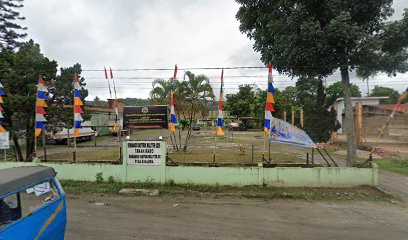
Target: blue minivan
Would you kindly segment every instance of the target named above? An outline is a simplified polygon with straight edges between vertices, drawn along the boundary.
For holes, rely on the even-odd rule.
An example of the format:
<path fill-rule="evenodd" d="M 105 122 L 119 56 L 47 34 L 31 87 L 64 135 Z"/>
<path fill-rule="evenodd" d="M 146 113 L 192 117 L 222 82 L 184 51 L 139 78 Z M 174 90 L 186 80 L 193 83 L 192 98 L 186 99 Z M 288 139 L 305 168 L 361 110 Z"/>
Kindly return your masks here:
<path fill-rule="evenodd" d="M 50 167 L 38 166 L 32 167 L 20 167 L 0 169 L 0 240 L 29 239 L 42 239 L 63 240 L 65 235 L 66 219 L 66 203 L 65 194 L 59 182 L 56 178 L 56 173 L 54 169 Z"/>

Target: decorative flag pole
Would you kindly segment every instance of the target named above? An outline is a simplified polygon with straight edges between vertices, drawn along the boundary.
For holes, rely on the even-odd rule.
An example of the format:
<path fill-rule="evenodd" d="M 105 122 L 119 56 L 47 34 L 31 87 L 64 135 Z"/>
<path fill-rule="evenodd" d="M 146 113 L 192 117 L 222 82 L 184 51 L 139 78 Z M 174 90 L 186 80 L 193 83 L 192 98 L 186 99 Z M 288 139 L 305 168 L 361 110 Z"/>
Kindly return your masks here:
<path fill-rule="evenodd" d="M 376 141 L 377 145 L 379 141 L 382 137 L 384 133 L 385 128 L 389 125 L 390 120 L 394 117 L 396 110 L 400 109 L 402 101 L 407 98 L 408 98 L 408 87 L 407 87 L 403 94 L 400 96 L 398 100 L 396 105 L 395 105 L 391 114 L 387 117 L 386 121 L 379 130 L 378 136 Z M 375 150 L 375 147 L 373 147 L 371 152 L 372 154 Z"/>
<path fill-rule="evenodd" d="M 105 79 L 107 80 L 108 84 L 109 91 L 110 95 L 111 100 L 112 98 L 112 94 L 110 85 L 108 76 L 106 68 L 104 66 Z"/>
<path fill-rule="evenodd" d="M 4 117 L 2 113 L 3 109 L 4 110 L 2 106 L 0 105 L 0 132 L 7 132 L 5 128 L 3 126 L 3 121 Z M 2 83 L 0 81 L 0 104 L 1 104 L 4 103 L 3 98 L 4 95 L 5 97 L 5 94 Z"/>
<path fill-rule="evenodd" d="M 117 133 L 118 142 L 120 142 L 121 132 L 120 133 L 120 128 L 121 128 L 119 120 L 118 105 L 117 95 L 116 90 L 115 83 L 112 70 L 110 67 L 110 77 L 112 81 L 114 90 L 115 103 L 114 101 L 115 107 L 115 121 L 113 129 L 113 131 L 116 131 Z"/>
<path fill-rule="evenodd" d="M 263 160 L 265 160 L 266 142 L 266 135 L 270 136 L 271 122 L 272 116 L 272 112 L 275 112 L 273 105 L 275 103 L 273 94 L 276 94 L 275 90 L 273 86 L 272 65 L 273 64 L 269 64 L 268 79 L 268 84 L 267 97 L 265 106 L 265 110 L 264 131 L 264 143 Z M 270 161 L 270 159 L 267 160 Z"/>
<path fill-rule="evenodd" d="M 0 106 L 0 132 L 1 134 L 5 134 L 7 137 L 8 140 L 8 134 L 6 130 L 3 126 L 3 121 L 4 115 L 3 117 L 2 111 L 4 110 L 1 105 Z M 2 83 L 0 81 L 0 103 L 1 104 L 4 103 L 3 100 L 3 96 L 5 96 L 5 94 Z M 6 149 L 4 149 L 4 160 L 5 162 L 7 157 L 6 154 Z"/>
<path fill-rule="evenodd" d="M 43 124 L 48 121 L 45 119 L 44 115 L 47 114 L 44 108 L 48 107 L 46 103 L 48 99 L 47 95 L 48 91 L 43 80 L 41 75 L 39 75 L 37 89 L 36 109 L 35 110 L 35 129 L 34 146 L 34 150 L 33 157 L 36 157 L 37 149 L 37 139 L 45 129 L 45 125 Z"/>
<path fill-rule="evenodd" d="M 224 134 L 223 129 L 222 131 L 223 123 L 223 110 L 222 112 L 223 106 L 223 81 L 224 69 L 222 69 L 221 76 L 220 81 L 221 79 L 221 86 L 220 90 L 219 103 L 218 114 L 216 130 L 215 135 L 215 143 L 213 159 L 213 163 L 215 164 L 216 155 L 217 143 L 217 136 L 223 136 Z"/>
<path fill-rule="evenodd" d="M 177 65 L 176 63 L 173 76 L 172 81 L 171 100 L 171 104 L 170 113 L 171 118 L 169 130 L 170 132 L 169 134 L 173 133 L 174 138 L 175 138 L 175 133 L 176 129 L 175 128 L 175 124 L 177 124 L 177 119 L 176 117 L 174 108 L 175 104 L 174 100 L 175 88 L 175 82 L 177 75 L 177 69 L 178 71 Z M 177 142 L 175 144 L 178 150 Z M 173 140 L 175 140 L 176 142 L 176 139 Z"/>
<path fill-rule="evenodd" d="M 81 88 L 78 82 L 78 76 L 76 72 L 75 71 L 73 81 L 74 91 L 74 95 L 73 110 L 74 116 L 73 120 L 74 126 L 74 147 L 73 158 L 73 162 L 76 162 L 76 151 L 77 149 L 76 138 L 80 136 L 80 130 L 82 127 L 81 123 L 83 119 L 81 115 L 83 111 L 81 107 L 83 104 L 80 93 Z"/>

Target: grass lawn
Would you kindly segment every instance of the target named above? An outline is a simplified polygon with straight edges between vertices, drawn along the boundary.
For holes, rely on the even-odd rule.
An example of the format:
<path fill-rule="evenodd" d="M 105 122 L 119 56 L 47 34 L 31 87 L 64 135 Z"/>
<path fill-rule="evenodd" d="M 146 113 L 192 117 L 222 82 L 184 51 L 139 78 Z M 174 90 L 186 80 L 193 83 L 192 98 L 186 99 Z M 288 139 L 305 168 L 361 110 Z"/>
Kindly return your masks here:
<path fill-rule="evenodd" d="M 195 162 L 204 162 L 213 163 L 213 149 L 207 149 L 192 149 L 188 152 L 173 152 L 169 153 L 169 156 L 173 161 L 181 163 L 186 162 L 194 163 Z M 215 156 L 216 156 L 216 163 L 252 163 L 252 154 L 250 149 L 247 149 L 246 152 L 242 153 L 238 150 L 225 150 L 217 149 Z M 288 154 L 282 153 L 271 153 L 272 163 L 305 163 L 305 160 L 296 156 Z M 254 152 L 254 163 L 262 162 L 262 152 Z M 268 154 L 266 152 L 265 158 L 268 158 Z"/>
<path fill-rule="evenodd" d="M 87 151 L 81 151 L 83 150 L 77 151 L 77 161 L 106 160 L 118 160 L 119 158 L 119 149 L 117 146 L 116 148 L 112 147 L 113 148 L 99 149 L 96 150 L 91 148 Z M 47 155 L 47 160 L 51 161 L 54 160 L 72 160 L 72 150 L 71 152 L 59 153 L 55 153 Z"/>
<path fill-rule="evenodd" d="M 374 161 L 374 162 L 378 164 L 379 168 L 382 170 L 386 170 L 408 176 L 408 160 L 404 160 L 388 159 L 378 159 Z"/>
<path fill-rule="evenodd" d="M 226 198 L 224 197 L 239 198 L 264 199 L 264 200 L 277 199 L 290 199 L 328 201 L 361 200 L 378 201 L 376 200 L 386 201 L 392 199 L 392 197 L 372 187 L 338 188 L 284 188 L 261 186 L 251 186 L 239 187 L 214 185 L 216 186 L 204 185 L 180 184 L 175 184 L 171 182 L 164 184 L 157 184 L 148 179 L 144 182 L 128 183 L 115 182 L 112 178 L 107 183 L 105 178 L 105 182 L 92 182 L 65 180 L 61 181 L 65 191 L 69 194 L 93 193 L 100 194 L 118 194 L 119 190 L 126 188 L 151 189 L 158 189 L 161 195 L 175 195 L 190 196 L 202 198 Z"/>

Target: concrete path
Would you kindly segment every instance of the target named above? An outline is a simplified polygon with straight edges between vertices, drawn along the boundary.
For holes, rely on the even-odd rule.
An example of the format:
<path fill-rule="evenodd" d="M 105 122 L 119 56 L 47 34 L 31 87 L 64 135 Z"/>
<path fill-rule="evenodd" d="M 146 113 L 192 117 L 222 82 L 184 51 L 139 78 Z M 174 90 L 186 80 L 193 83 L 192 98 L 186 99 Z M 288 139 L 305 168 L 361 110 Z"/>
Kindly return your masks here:
<path fill-rule="evenodd" d="M 383 170 L 379 172 L 379 181 L 380 185 L 379 186 L 380 188 L 385 190 L 396 196 L 401 198 L 406 201 L 408 201 L 408 177 L 398 174 Z"/>

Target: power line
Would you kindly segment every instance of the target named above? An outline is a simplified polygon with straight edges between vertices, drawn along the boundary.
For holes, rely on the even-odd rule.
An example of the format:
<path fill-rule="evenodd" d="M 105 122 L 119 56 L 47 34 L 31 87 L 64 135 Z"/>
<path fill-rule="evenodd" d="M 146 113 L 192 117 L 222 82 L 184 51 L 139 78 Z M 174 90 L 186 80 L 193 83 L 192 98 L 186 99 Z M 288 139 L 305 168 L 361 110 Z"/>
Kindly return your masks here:
<path fill-rule="evenodd" d="M 179 68 L 177 69 L 182 71 L 185 70 L 218 70 L 225 69 L 223 70 L 240 69 L 268 69 L 268 66 L 231 66 L 229 67 L 193 67 Z M 345 66 L 349 67 L 349 65 L 281 65 L 283 66 L 278 65 L 274 65 L 275 68 L 296 68 L 294 67 L 303 68 L 319 68 L 334 67 L 339 68 L 343 66 Z M 123 72 L 130 71 L 174 71 L 174 68 L 126 68 L 122 69 L 112 69 L 112 71 L 119 71 Z M 103 69 L 82 69 L 82 71 L 87 72 L 100 72 L 105 70 Z"/>

